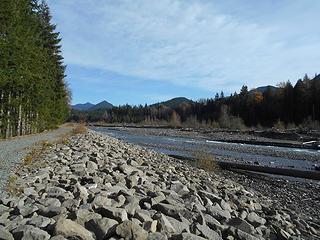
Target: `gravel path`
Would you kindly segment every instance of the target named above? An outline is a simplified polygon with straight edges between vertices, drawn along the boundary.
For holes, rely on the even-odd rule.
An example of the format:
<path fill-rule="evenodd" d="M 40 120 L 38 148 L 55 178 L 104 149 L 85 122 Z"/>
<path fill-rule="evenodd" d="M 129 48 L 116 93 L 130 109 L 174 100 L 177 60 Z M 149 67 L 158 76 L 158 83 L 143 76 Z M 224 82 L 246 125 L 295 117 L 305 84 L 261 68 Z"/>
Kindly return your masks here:
<path fill-rule="evenodd" d="M 72 127 L 68 127 L 65 125 L 56 130 L 48 131 L 38 134 L 20 137 L 12 139 L 0 141 L 0 192 L 2 192 L 7 180 L 15 166 L 20 163 L 23 158 L 28 154 L 34 145 L 40 142 L 45 141 L 51 142 L 54 141 L 65 134 L 71 131 Z"/>

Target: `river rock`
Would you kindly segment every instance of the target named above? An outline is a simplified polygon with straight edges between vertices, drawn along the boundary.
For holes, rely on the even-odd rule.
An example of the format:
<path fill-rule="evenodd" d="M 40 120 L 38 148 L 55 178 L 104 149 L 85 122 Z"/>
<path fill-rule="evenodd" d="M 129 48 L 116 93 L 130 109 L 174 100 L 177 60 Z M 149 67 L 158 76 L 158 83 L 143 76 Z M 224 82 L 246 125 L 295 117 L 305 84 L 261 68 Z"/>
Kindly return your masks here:
<path fill-rule="evenodd" d="M 4 227 L 0 226 L 0 240 L 14 240 L 14 238 L 12 234 L 6 229 Z"/>
<path fill-rule="evenodd" d="M 23 239 L 28 240 L 26 239 L 35 240 L 46 240 L 50 239 L 50 235 L 47 232 L 35 227 L 28 225 L 22 225 L 17 228 L 13 230 L 13 235 L 15 239 Z"/>
<path fill-rule="evenodd" d="M 249 221 L 253 226 L 257 227 L 261 225 L 264 225 L 266 222 L 266 220 L 254 212 L 250 212 L 247 216 L 248 223 Z"/>
<path fill-rule="evenodd" d="M 212 216 L 218 220 L 227 220 L 231 218 L 231 215 L 229 211 L 227 210 L 223 210 L 217 205 L 213 205 L 215 206 L 208 206 L 207 209 L 208 213 Z"/>
<path fill-rule="evenodd" d="M 135 239 L 140 240 L 145 240 L 148 238 L 148 234 L 143 228 L 136 224 L 131 221 L 127 220 L 121 224 L 117 226 L 116 231 L 117 234 L 127 240 Z"/>
<path fill-rule="evenodd" d="M 288 213 L 288 209 L 257 192 L 249 191 L 243 186 L 229 179 L 225 172 L 207 172 L 187 164 L 185 161 L 173 159 L 167 156 L 90 131 L 84 134 L 70 137 L 67 144 L 57 144 L 48 150 L 39 161 L 39 166 L 47 166 L 41 170 L 37 169 L 38 165 L 26 166 L 16 173 L 17 179 L 16 183 L 19 189 L 24 189 L 19 196 L 10 196 L 6 194 L 0 194 L 0 239 L 3 234 L 5 239 L 19 238 L 38 239 L 96 239 L 221 239 L 233 240 L 240 239 L 294 239 L 298 238 L 307 239 L 319 233 L 320 227 L 315 219 L 307 218 L 296 212 Z M 239 175 L 243 181 L 249 180 L 245 175 Z M 51 156 L 58 156 L 53 162 Z"/>
<path fill-rule="evenodd" d="M 210 229 L 207 225 L 203 225 L 197 224 L 196 226 L 199 231 L 203 236 L 204 237 L 207 239 L 218 240 L 222 240 L 222 237 L 216 232 Z"/>
<path fill-rule="evenodd" d="M 69 219 L 60 218 L 57 222 L 55 228 L 55 234 L 57 235 L 61 235 L 67 238 L 77 238 L 89 240 L 94 240 L 94 239 L 91 232 L 90 232 L 83 227 L 77 223 Z"/>
<path fill-rule="evenodd" d="M 102 207 L 98 209 L 98 211 L 101 215 L 105 217 L 114 219 L 120 222 L 122 222 L 126 220 L 128 220 L 128 216 L 126 210 L 122 208 L 108 207 Z"/>
<path fill-rule="evenodd" d="M 106 239 L 110 237 L 115 235 L 116 231 L 116 227 L 118 224 L 119 223 L 115 220 L 107 218 L 103 218 L 99 219 L 93 219 L 89 221 L 85 224 L 86 228 L 94 233 L 97 239 Z"/>
<path fill-rule="evenodd" d="M 241 218 L 237 217 L 230 219 L 227 223 L 227 224 L 243 231 L 247 233 L 252 233 L 254 231 L 254 227 L 246 221 Z"/>

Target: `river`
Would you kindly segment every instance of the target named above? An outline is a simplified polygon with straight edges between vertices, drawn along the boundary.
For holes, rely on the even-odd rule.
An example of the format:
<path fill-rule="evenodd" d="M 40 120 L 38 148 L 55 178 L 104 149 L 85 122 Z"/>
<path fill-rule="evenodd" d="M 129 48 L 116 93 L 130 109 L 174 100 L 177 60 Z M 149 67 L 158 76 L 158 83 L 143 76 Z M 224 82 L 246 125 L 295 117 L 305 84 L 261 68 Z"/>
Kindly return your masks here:
<path fill-rule="evenodd" d="M 293 148 L 269 146 L 265 146 L 249 144 L 229 143 L 216 141 L 208 139 L 202 139 L 189 137 L 171 136 L 148 135 L 130 131 L 130 129 L 124 128 L 94 127 L 91 129 L 125 141 L 129 143 L 136 144 L 165 154 L 189 157 L 193 157 L 195 153 L 201 152 L 212 155 L 220 161 L 235 162 L 239 163 L 281 168 L 295 169 L 309 171 L 315 171 L 315 166 L 320 165 L 320 151 L 316 150 L 308 149 Z M 301 156 L 301 159 L 297 158 L 297 156 Z M 295 159 L 290 158 L 294 155 Z M 313 160 L 305 160 L 309 158 Z"/>

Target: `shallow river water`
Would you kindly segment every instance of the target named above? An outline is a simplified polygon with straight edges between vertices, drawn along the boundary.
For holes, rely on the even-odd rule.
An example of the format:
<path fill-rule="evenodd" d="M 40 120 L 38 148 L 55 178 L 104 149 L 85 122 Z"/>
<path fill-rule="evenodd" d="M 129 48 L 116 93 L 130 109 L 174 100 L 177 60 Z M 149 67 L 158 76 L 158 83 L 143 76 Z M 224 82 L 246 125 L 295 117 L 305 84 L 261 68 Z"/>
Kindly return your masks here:
<path fill-rule="evenodd" d="M 234 161 L 247 164 L 256 164 L 264 166 L 299 169 L 304 170 L 314 170 L 315 164 L 320 165 L 320 156 L 320 152 L 316 150 L 293 148 L 255 145 L 250 144 L 228 143 L 203 139 L 188 137 L 163 136 L 139 134 L 129 131 L 124 128 L 116 128 L 94 127 L 93 130 L 100 132 L 119 139 L 124 140 L 129 143 L 135 144 L 149 148 L 162 153 L 190 157 L 192 157 L 195 152 L 204 152 L 207 154 L 211 154 L 216 157 L 220 157 L 226 161 Z M 290 159 L 288 156 L 293 153 L 301 153 L 312 156 L 313 160 L 315 158 L 319 160 L 313 161 L 294 159 Z M 267 152 L 272 152 L 280 156 L 274 156 L 275 154 L 268 155 Z M 262 150 L 263 154 L 260 153 Z"/>

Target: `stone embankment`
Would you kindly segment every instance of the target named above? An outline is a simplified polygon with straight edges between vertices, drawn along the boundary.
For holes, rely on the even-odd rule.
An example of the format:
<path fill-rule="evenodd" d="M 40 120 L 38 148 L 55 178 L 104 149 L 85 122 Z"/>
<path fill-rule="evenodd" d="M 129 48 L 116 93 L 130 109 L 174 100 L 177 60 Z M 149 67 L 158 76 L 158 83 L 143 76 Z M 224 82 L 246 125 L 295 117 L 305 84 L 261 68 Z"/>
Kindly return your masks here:
<path fill-rule="evenodd" d="M 0 198 L 0 239 L 81 239 L 85 240 L 98 239 L 242 239 L 316 239 L 320 231 L 318 225 L 300 217 L 298 213 L 294 213 L 282 208 L 276 207 L 272 200 L 258 196 L 232 181 L 190 166 L 181 161 L 174 160 L 166 156 L 89 131 L 88 133 L 71 137 L 68 143 L 55 145 L 47 152 L 40 162 L 23 168 L 18 172 L 15 184 L 17 195 L 13 196 L 3 192 Z"/>

